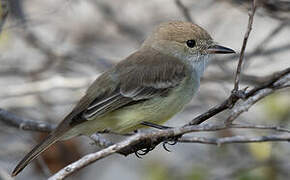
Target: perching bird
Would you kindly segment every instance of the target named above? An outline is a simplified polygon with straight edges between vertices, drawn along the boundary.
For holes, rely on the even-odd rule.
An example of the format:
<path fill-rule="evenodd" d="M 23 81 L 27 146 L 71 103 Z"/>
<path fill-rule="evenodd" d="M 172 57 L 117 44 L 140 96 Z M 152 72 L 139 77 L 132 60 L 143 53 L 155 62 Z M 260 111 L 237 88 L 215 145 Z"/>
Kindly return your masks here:
<path fill-rule="evenodd" d="M 208 63 L 211 59 L 213 54 L 221 54 L 234 53 L 234 51 L 228 48 L 216 44 L 206 30 L 197 25 L 188 22 L 174 21 L 160 24 L 144 42 L 138 50 L 120 62 L 97 78 L 89 88 L 84 96 L 51 134 L 46 137 L 42 142 L 34 147 L 20 162 L 13 171 L 12 175 L 15 176 L 43 151 L 57 141 L 66 139 L 81 135 L 90 135 L 104 130 L 121 133 L 131 131 L 140 128 L 140 123 L 145 122 L 160 124 L 168 120 L 177 113 L 181 111 L 186 104 L 189 103 L 199 87 L 201 77 Z"/>

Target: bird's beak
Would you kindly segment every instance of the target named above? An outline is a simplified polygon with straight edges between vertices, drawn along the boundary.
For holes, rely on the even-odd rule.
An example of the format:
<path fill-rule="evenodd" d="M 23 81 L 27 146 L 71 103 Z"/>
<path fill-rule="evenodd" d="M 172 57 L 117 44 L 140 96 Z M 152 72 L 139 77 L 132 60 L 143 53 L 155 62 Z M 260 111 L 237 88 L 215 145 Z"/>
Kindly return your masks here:
<path fill-rule="evenodd" d="M 235 51 L 229 48 L 223 46 L 217 45 L 213 45 L 211 46 L 207 49 L 207 52 L 210 54 L 228 54 L 235 53 Z"/>

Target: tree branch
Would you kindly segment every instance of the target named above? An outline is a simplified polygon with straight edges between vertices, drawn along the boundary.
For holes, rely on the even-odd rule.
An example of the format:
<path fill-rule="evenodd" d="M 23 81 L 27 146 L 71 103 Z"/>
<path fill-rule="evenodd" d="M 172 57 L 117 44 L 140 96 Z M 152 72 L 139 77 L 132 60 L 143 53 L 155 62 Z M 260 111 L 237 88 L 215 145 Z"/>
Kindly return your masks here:
<path fill-rule="evenodd" d="M 0 109 L 0 121 L 1 121 L 10 126 L 11 126 L 24 130 L 34 131 L 45 132 L 50 132 L 57 126 L 44 122 L 32 120 L 22 118 L 13 114 L 2 109 Z"/>
<path fill-rule="evenodd" d="M 290 134 L 270 134 L 272 135 L 262 136 L 236 136 L 220 138 L 215 138 L 195 137 L 180 137 L 182 138 L 178 139 L 178 142 L 187 143 L 192 143 L 211 144 L 217 145 L 219 146 L 224 144 L 243 143 L 251 143 L 260 142 L 279 141 L 290 141 Z"/>
<path fill-rule="evenodd" d="M 290 130 L 276 125 L 264 125 L 248 124 L 232 124 L 229 126 L 227 127 L 233 128 L 237 128 L 244 129 L 242 128 L 249 129 L 254 129 L 258 130 L 256 129 L 267 130 L 272 130 L 282 132 L 290 133 Z"/>
<path fill-rule="evenodd" d="M 253 0 L 252 7 L 252 9 L 249 15 L 248 26 L 243 42 L 239 59 L 238 66 L 236 71 L 234 87 L 233 91 L 238 91 L 239 89 L 239 85 L 241 69 L 243 64 L 244 56 L 245 51 L 247 43 L 250 33 L 252 29 L 253 20 L 255 12 L 257 7 L 257 3 L 256 0 Z"/>
<path fill-rule="evenodd" d="M 148 142 L 152 145 L 159 141 L 163 141 L 171 137 L 182 135 L 187 133 L 203 131 L 215 131 L 225 129 L 231 127 L 224 125 L 216 125 L 205 124 L 201 125 L 185 126 L 183 127 L 175 128 L 159 131 L 150 132 L 144 133 L 139 133 L 128 138 L 122 141 L 97 152 L 89 154 L 83 157 L 77 161 L 67 166 L 49 178 L 49 180 L 56 180 L 63 179 L 82 168 L 83 168 L 96 161 L 104 158 L 114 153 L 122 151 L 127 148 L 131 149 L 135 146 L 141 142 Z M 239 138 L 233 136 L 233 139 L 229 138 L 231 140 L 224 139 L 221 143 L 239 142 L 238 141 L 242 142 L 257 141 L 255 142 L 264 141 L 270 141 L 271 138 L 275 141 L 289 141 L 290 137 L 290 134 L 286 134 L 285 136 L 279 135 L 273 135 L 266 137 L 266 136 L 258 138 L 253 138 L 243 137 L 239 136 Z M 199 139 L 199 141 L 206 143 L 207 142 L 213 144 L 219 144 L 218 140 L 211 140 L 203 138 L 203 141 Z M 188 142 L 192 141 L 197 143 L 197 139 L 193 138 L 181 138 L 181 141 Z M 233 125 L 232 126 L 237 129 L 238 125 Z M 243 127 L 243 125 L 240 126 Z"/>

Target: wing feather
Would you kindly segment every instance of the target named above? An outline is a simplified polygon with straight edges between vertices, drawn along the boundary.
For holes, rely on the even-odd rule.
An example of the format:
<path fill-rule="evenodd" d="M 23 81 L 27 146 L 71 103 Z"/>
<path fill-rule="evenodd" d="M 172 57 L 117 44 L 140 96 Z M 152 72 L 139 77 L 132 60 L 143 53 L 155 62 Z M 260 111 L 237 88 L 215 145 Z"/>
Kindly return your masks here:
<path fill-rule="evenodd" d="M 86 104 L 81 112 L 81 117 L 85 120 L 90 120 L 106 114 L 127 105 L 135 104 L 152 98 L 156 96 L 164 96 L 173 88 L 179 85 L 185 77 L 187 69 L 184 63 L 174 57 L 162 54 L 152 48 L 150 51 L 139 51 L 133 54 L 96 80 L 88 90 L 86 95 L 81 102 L 86 100 Z"/>

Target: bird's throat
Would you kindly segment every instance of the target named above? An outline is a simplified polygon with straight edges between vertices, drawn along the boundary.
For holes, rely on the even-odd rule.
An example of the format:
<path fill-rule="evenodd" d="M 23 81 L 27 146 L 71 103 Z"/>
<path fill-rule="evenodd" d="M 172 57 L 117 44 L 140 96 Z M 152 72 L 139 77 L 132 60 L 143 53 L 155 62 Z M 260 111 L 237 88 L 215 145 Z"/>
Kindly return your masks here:
<path fill-rule="evenodd" d="M 210 61 L 211 57 L 210 55 L 202 55 L 200 56 L 199 56 L 189 59 L 189 61 L 193 68 L 193 70 L 195 74 L 199 79 L 203 74 Z"/>

